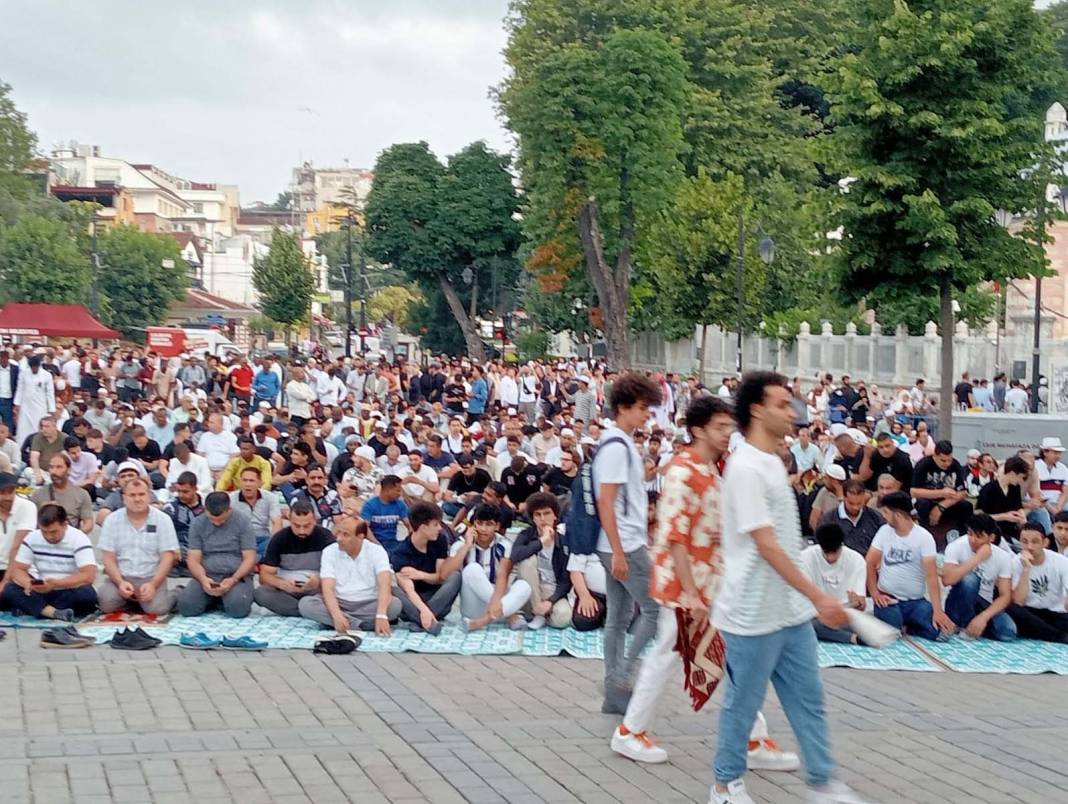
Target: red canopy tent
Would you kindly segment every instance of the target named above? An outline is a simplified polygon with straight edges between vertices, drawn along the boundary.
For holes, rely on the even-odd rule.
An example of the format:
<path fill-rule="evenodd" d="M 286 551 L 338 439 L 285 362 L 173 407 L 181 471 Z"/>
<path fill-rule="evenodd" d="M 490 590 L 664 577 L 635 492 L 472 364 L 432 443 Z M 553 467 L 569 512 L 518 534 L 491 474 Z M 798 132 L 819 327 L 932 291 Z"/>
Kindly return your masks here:
<path fill-rule="evenodd" d="M 17 336 L 71 337 L 76 338 L 111 339 L 119 338 L 120 334 L 116 331 L 108 328 L 98 321 L 81 305 L 72 305 L 33 303 L 7 303 L 0 312 L 0 335 Z"/>

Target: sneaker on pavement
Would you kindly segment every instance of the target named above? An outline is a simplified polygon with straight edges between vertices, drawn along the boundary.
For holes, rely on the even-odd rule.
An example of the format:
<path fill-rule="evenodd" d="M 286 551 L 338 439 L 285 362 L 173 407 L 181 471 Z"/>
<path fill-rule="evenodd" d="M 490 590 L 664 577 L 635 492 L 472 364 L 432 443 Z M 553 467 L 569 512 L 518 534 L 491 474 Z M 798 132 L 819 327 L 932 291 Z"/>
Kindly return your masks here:
<path fill-rule="evenodd" d="M 867 800 L 863 799 L 849 787 L 840 781 L 832 780 L 824 785 L 816 787 L 808 787 L 807 804 L 871 804 Z"/>
<path fill-rule="evenodd" d="M 725 793 L 718 791 L 714 783 L 712 787 L 709 800 L 709 804 L 755 804 L 754 799 L 747 793 L 743 779 L 738 779 L 726 784 L 727 789 Z"/>
<path fill-rule="evenodd" d="M 770 738 L 754 741 L 750 740 L 747 756 L 747 767 L 752 770 L 760 770 L 791 772 L 800 769 L 800 758 L 796 753 L 782 750 L 774 740 Z"/>
<path fill-rule="evenodd" d="M 647 732 L 630 732 L 621 724 L 614 732 L 611 740 L 610 747 L 615 753 L 637 762 L 653 764 L 658 764 L 666 762 L 668 758 L 667 751 L 660 747 L 648 736 Z"/>

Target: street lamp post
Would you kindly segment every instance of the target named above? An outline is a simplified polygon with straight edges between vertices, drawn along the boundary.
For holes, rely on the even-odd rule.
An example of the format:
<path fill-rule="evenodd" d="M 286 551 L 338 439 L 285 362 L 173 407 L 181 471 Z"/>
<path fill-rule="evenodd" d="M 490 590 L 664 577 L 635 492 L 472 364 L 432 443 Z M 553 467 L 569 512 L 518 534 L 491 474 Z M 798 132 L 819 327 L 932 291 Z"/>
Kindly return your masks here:
<path fill-rule="evenodd" d="M 352 354 L 352 269 L 353 265 L 352 256 L 352 232 L 353 218 L 351 213 L 346 219 L 347 242 L 346 263 L 343 270 L 345 317 L 346 322 L 345 339 L 345 356 L 351 358 Z"/>
<path fill-rule="evenodd" d="M 1005 289 L 1002 284 L 999 284 L 997 295 L 996 316 L 995 371 L 995 375 L 1000 372 L 1001 366 L 1001 338 L 1002 318 L 1004 314 L 1004 301 Z M 1013 213 L 1004 209 L 998 209 L 995 213 L 995 221 L 1008 232 L 1014 219 Z"/>
<path fill-rule="evenodd" d="M 744 272 L 746 231 L 743 207 L 739 206 L 738 215 L 738 238 L 736 276 L 737 310 L 736 356 L 736 373 L 740 377 L 742 373 L 743 356 Z M 757 251 L 760 258 L 765 265 L 770 265 L 775 258 L 776 246 L 774 240 L 769 236 L 765 234 L 758 243 Z"/>

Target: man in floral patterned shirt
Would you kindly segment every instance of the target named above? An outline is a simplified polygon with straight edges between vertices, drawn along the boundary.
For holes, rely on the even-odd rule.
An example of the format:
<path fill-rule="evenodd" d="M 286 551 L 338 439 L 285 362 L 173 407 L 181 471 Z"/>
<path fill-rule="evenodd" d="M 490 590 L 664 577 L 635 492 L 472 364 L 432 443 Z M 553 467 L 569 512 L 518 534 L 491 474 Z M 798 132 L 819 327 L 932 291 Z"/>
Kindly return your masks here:
<path fill-rule="evenodd" d="M 657 526 L 652 553 L 651 597 L 660 604 L 656 643 L 643 661 L 623 722 L 612 734 L 611 750 L 635 761 L 658 764 L 667 761 L 667 752 L 648 736 L 662 692 L 679 665 L 675 649 L 678 633 L 677 609 L 684 609 L 691 622 L 710 631 L 709 613 L 718 585 L 721 567 L 718 554 L 720 534 L 720 483 L 716 465 L 725 454 L 735 425 L 729 404 L 719 397 L 702 396 L 693 400 L 686 412 L 685 421 L 691 443 L 672 459 L 664 476 L 657 514 Z M 764 719 L 759 712 L 750 736 L 748 766 L 754 769 L 793 771 L 799 767 L 798 755 L 780 750 L 768 736 Z"/>

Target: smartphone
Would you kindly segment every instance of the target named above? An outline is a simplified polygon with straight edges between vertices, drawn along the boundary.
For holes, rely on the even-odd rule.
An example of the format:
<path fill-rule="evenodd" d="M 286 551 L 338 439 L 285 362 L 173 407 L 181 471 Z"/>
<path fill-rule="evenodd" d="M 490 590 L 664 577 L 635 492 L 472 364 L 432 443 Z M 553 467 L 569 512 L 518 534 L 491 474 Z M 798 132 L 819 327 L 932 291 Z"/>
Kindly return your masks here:
<path fill-rule="evenodd" d="M 42 585 L 45 583 L 43 579 L 33 578 L 31 580 L 31 585 Z"/>
<path fill-rule="evenodd" d="M 295 586 L 299 587 L 303 586 L 305 582 L 300 580 L 296 580 L 293 582 Z"/>

